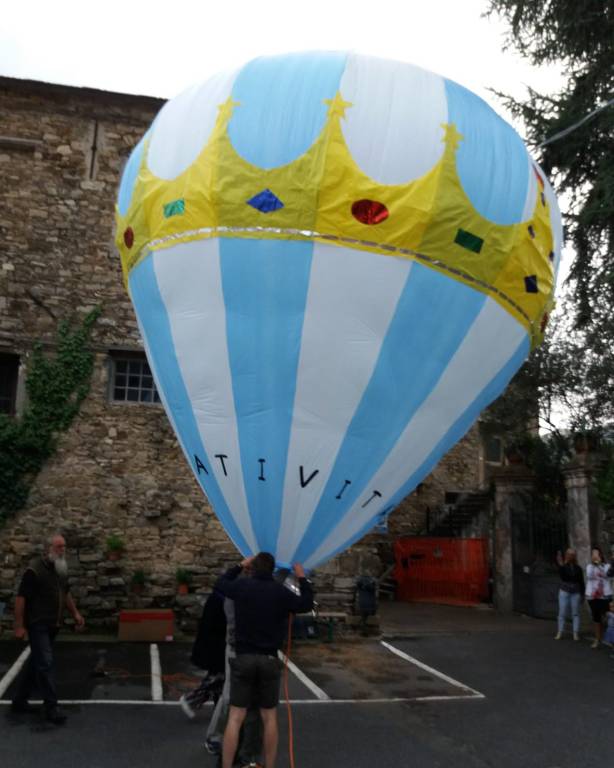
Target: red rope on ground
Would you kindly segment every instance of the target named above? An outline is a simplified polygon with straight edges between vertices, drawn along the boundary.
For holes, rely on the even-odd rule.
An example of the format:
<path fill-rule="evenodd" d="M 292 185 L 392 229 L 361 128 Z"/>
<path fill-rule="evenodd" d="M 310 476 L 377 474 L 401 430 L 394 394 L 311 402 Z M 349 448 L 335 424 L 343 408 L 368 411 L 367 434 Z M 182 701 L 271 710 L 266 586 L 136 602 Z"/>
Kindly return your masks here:
<path fill-rule="evenodd" d="M 286 700 L 288 719 L 288 747 L 290 763 L 290 768 L 295 768 L 294 755 L 293 730 L 292 709 L 291 710 L 288 682 L 288 662 L 290 657 L 292 632 L 292 625 L 293 615 L 290 613 L 288 624 L 288 635 L 284 669 L 284 689 Z"/>

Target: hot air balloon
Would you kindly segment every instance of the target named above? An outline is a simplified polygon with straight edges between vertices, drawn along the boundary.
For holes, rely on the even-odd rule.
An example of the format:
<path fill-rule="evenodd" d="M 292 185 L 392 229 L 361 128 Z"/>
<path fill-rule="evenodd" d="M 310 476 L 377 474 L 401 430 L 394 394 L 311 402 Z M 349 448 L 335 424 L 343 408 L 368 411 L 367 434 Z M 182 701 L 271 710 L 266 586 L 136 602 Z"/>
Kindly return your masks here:
<path fill-rule="evenodd" d="M 560 215 L 551 187 L 514 130 L 477 96 L 452 81 L 408 64 L 347 53 L 313 52 L 255 59 L 235 72 L 217 75 L 166 103 L 128 160 L 120 185 L 117 208 L 117 239 L 124 275 L 162 402 L 195 476 L 231 539 L 244 555 L 269 550 L 282 565 L 300 561 L 312 569 L 343 550 L 380 522 L 433 468 L 504 388 L 541 337 L 551 308 L 562 239 Z"/>

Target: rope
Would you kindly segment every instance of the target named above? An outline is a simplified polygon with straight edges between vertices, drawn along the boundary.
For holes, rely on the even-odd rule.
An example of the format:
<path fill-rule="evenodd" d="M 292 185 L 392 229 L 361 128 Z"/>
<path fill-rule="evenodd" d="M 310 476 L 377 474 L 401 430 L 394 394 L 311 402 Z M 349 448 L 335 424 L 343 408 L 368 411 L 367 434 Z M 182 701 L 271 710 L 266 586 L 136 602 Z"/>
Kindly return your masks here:
<path fill-rule="evenodd" d="M 288 749 L 290 764 L 290 768 L 295 768 L 294 753 L 293 731 L 292 708 L 291 710 L 288 681 L 289 675 L 288 666 L 291 650 L 292 626 L 293 614 L 289 614 L 288 623 L 288 635 L 284 666 L 284 691 L 286 699 L 288 718 Z"/>
<path fill-rule="evenodd" d="M 563 130 L 544 140 L 538 147 L 541 148 L 562 138 L 563 138 L 574 131 L 597 114 L 614 104 L 614 99 L 612 99 L 594 110 L 575 123 Z"/>
<path fill-rule="evenodd" d="M 170 673 L 161 675 L 161 679 L 167 687 L 171 697 L 178 697 L 187 690 L 193 689 L 195 683 L 202 682 L 201 678 L 183 673 L 179 672 L 177 673 Z M 118 667 L 112 667 L 100 666 L 94 670 L 93 677 L 111 680 L 137 680 L 141 679 L 146 680 L 150 679 L 152 673 L 135 674 L 126 669 Z M 69 679 L 62 682 L 81 682 L 82 678 Z"/>

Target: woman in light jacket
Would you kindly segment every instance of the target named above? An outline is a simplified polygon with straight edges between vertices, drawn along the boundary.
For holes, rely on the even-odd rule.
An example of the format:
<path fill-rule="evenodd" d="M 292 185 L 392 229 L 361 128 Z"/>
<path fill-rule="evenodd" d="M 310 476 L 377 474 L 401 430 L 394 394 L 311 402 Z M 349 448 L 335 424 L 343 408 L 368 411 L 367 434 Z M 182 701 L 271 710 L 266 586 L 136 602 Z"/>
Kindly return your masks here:
<path fill-rule="evenodd" d="M 595 637 L 591 648 L 598 648 L 602 638 L 604 617 L 608 610 L 609 603 L 612 599 L 612 590 L 610 579 L 614 572 L 612 565 L 605 562 L 602 551 L 599 547 L 593 547 L 591 553 L 591 561 L 586 570 L 586 595 L 591 612 L 594 625 Z"/>
<path fill-rule="evenodd" d="M 559 598 L 558 631 L 554 639 L 558 640 L 562 639 L 567 614 L 571 612 L 573 636 L 574 641 L 579 641 L 580 623 L 580 605 L 584 597 L 585 589 L 584 575 L 582 569 L 577 562 L 576 550 L 568 547 L 563 558 L 561 552 L 557 552 L 557 562 L 561 581 L 559 587 Z"/>

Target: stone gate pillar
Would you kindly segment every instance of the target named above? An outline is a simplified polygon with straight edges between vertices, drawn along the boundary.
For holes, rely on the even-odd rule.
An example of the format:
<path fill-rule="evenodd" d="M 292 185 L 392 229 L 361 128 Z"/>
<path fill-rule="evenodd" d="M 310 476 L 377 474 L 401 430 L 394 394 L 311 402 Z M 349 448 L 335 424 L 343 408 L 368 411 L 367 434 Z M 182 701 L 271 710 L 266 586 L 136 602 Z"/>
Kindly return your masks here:
<path fill-rule="evenodd" d="M 513 580 L 512 516 L 515 510 L 522 512 L 531 508 L 534 485 L 534 475 L 525 465 L 510 465 L 494 473 L 495 493 L 494 543 L 493 549 L 494 607 L 499 611 L 512 613 L 514 605 Z"/>
<path fill-rule="evenodd" d="M 564 469 L 565 483 L 567 491 L 567 521 L 569 541 L 569 545 L 576 550 L 579 564 L 584 568 L 590 561 L 590 552 L 592 544 L 605 545 L 600 510 L 595 493 L 594 484 L 594 475 L 601 467 L 602 459 L 598 454 L 587 453 L 576 455 Z M 604 550 L 604 554 L 607 559 L 610 553 Z"/>

